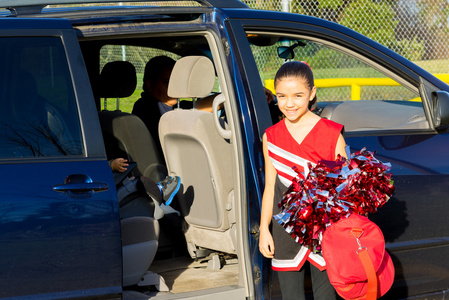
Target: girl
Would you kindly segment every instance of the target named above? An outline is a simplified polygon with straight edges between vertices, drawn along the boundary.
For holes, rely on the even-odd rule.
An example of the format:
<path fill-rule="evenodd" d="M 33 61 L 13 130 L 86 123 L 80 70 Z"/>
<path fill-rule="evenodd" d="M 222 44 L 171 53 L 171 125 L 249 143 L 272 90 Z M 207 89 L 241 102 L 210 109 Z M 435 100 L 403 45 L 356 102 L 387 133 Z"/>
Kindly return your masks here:
<path fill-rule="evenodd" d="M 275 77 L 275 87 L 279 110 L 284 114 L 284 119 L 267 129 L 263 137 L 263 147 L 265 163 L 265 187 L 262 202 L 259 248 L 262 254 L 268 258 L 272 258 L 272 267 L 278 274 L 283 299 L 305 299 L 304 286 L 304 270 L 303 266 L 306 261 L 310 262 L 314 299 L 335 299 L 335 292 L 328 279 L 323 258 L 319 253 L 313 253 L 307 248 L 295 242 L 293 238 L 274 220 L 271 234 L 269 228 L 273 215 L 279 213 L 278 203 L 282 199 L 283 193 L 292 183 L 292 179 L 298 175 L 291 167 L 295 167 L 301 172 L 308 173 L 307 162 L 311 162 L 315 164 L 320 160 L 335 160 L 338 154 L 345 156 L 345 142 L 341 134 L 343 126 L 332 121 L 321 118 L 309 110 L 316 101 L 316 91 L 312 72 L 309 66 L 304 62 L 292 61 L 282 65 Z"/>

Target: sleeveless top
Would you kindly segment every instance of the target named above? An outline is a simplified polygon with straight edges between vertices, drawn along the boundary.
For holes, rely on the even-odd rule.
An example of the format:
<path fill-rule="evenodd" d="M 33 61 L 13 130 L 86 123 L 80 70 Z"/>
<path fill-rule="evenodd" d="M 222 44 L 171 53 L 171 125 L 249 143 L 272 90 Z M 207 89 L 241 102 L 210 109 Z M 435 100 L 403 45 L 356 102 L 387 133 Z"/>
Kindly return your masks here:
<path fill-rule="evenodd" d="M 273 206 L 273 215 L 279 214 L 282 210 L 278 207 L 278 203 L 282 200 L 283 194 L 298 174 L 292 167 L 296 167 L 299 171 L 304 173 L 303 177 L 307 176 L 308 172 L 307 163 L 317 164 L 321 160 L 335 160 L 336 145 L 343 126 L 327 119 L 320 119 L 306 136 L 299 145 L 288 130 L 284 119 L 266 130 L 268 154 L 277 173 Z M 300 270 L 306 260 L 321 270 L 325 270 L 325 262 L 320 253 L 312 253 L 309 249 L 294 241 L 294 240 L 277 221 L 273 219 L 272 233 L 275 246 L 275 254 L 272 260 L 272 268 L 276 271 L 296 271 Z"/>

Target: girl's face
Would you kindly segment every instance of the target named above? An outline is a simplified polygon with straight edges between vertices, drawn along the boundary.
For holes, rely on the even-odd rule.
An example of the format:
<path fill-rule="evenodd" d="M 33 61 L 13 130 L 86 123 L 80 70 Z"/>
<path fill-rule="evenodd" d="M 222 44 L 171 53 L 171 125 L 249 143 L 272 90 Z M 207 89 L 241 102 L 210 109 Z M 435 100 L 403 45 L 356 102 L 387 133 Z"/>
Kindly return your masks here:
<path fill-rule="evenodd" d="M 275 87 L 279 110 L 283 113 L 287 120 L 293 123 L 297 122 L 309 111 L 308 106 L 309 102 L 315 97 L 316 89 L 315 85 L 311 90 L 307 85 L 306 81 L 302 78 L 298 77 L 287 77 L 281 79 L 277 81 Z"/>

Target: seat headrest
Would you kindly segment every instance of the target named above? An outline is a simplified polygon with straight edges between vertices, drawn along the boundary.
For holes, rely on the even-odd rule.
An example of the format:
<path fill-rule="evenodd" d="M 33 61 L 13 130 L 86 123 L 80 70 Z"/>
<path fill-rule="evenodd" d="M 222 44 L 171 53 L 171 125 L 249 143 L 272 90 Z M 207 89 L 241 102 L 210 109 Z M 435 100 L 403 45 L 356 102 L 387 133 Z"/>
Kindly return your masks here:
<path fill-rule="evenodd" d="M 99 85 L 98 96 L 105 98 L 119 98 L 128 97 L 132 95 L 136 87 L 137 81 L 135 68 L 133 64 L 127 61 L 114 61 L 106 64 L 103 68 L 100 75 L 99 81 Z"/>
<path fill-rule="evenodd" d="M 171 74 L 168 89 L 168 95 L 173 98 L 196 98 L 208 96 L 211 92 L 215 83 L 215 72 L 213 64 L 209 58 L 202 56 L 187 56 L 178 60 L 175 65 Z"/>

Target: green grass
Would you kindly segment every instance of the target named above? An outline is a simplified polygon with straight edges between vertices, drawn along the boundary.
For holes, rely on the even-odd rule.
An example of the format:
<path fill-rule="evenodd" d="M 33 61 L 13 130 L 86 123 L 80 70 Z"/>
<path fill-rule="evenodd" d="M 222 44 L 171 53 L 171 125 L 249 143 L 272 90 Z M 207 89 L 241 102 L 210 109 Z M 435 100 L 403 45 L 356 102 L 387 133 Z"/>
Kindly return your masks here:
<path fill-rule="evenodd" d="M 139 99 L 141 94 L 143 90 L 141 89 L 136 89 L 134 93 L 129 97 L 125 98 L 120 98 L 119 108 L 121 111 L 131 113 L 133 108 L 134 103 Z M 116 109 L 116 99 L 112 98 L 108 98 L 110 99 L 107 99 L 107 110 L 111 110 L 112 111 Z M 104 107 L 104 103 L 102 98 L 101 103 L 101 109 L 105 108 Z"/>
<path fill-rule="evenodd" d="M 130 97 L 124 98 L 120 98 L 119 108 L 121 111 L 131 113 L 133 108 L 134 103 L 140 98 L 141 94 L 143 91 L 142 87 L 143 75 L 142 73 L 138 73 L 137 76 L 137 81 L 136 88 L 134 92 Z M 110 99 L 107 99 L 107 110 L 112 110 L 112 111 L 116 109 L 116 99 L 112 98 L 108 98 Z M 105 108 L 104 107 L 104 101 L 102 98 L 101 103 L 101 109 Z"/>

